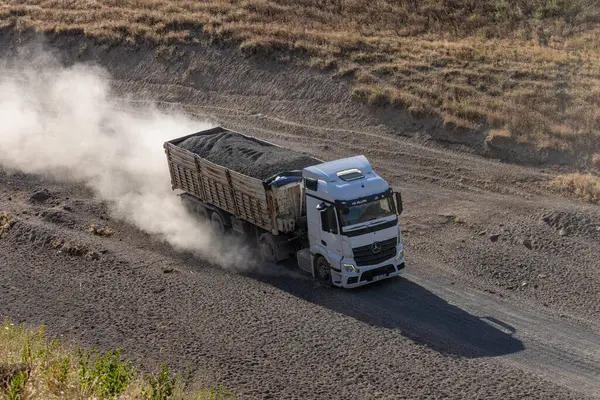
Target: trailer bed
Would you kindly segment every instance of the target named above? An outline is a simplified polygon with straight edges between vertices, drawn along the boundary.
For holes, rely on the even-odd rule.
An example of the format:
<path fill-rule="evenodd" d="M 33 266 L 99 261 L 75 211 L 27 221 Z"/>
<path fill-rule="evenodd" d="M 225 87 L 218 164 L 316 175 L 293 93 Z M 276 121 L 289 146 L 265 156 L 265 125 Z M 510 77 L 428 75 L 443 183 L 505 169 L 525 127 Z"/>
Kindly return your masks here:
<path fill-rule="evenodd" d="M 323 162 L 309 156 L 283 148 L 267 142 L 219 127 L 167 141 L 164 145 L 167 156 L 173 189 L 179 189 L 191 194 L 204 202 L 215 206 L 230 213 L 237 218 L 251 223 L 267 231 L 275 233 L 283 229 L 292 229 L 294 224 L 284 223 L 276 218 L 282 214 L 290 214 L 282 208 L 282 202 L 268 190 L 267 181 L 281 173 L 302 169 Z"/>

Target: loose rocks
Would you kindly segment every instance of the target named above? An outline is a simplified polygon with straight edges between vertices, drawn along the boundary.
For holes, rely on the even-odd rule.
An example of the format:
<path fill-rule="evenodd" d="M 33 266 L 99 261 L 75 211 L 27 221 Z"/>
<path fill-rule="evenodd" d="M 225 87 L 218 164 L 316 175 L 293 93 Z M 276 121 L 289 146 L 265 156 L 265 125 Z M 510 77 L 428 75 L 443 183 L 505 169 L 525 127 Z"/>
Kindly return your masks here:
<path fill-rule="evenodd" d="M 561 211 L 553 211 L 542 215 L 541 218 L 547 225 L 557 230 L 559 235 L 562 236 L 576 235 L 583 236 L 594 237 L 598 236 L 600 221 L 597 216 L 592 214 L 588 215 L 582 213 Z"/>
<path fill-rule="evenodd" d="M 51 195 L 47 189 L 43 189 L 32 193 L 34 194 L 30 197 L 30 201 L 35 202 L 43 203 L 51 197 Z"/>
<path fill-rule="evenodd" d="M 246 175 L 263 180 L 282 172 L 297 170 L 320 163 L 321 162 L 305 154 L 279 147 L 266 145 L 233 132 L 223 132 L 214 134 L 190 137 L 179 144 L 179 146 L 196 154 L 214 163 Z"/>

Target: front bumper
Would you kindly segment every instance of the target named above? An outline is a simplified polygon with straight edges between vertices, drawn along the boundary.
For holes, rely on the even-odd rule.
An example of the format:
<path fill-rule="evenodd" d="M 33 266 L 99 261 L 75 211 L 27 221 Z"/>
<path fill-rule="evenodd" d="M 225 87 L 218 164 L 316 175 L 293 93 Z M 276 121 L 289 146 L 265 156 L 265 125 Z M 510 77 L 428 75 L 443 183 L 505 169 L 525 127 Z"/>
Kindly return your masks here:
<path fill-rule="evenodd" d="M 402 273 L 405 267 L 405 263 L 404 256 L 398 260 L 393 258 L 379 264 L 367 267 L 359 267 L 360 271 L 358 274 L 354 272 L 350 273 L 342 269 L 341 273 L 334 275 L 339 275 L 339 280 L 337 276 L 334 277 L 334 285 L 345 288 L 354 288 L 366 285 L 378 281 L 398 276 Z"/>

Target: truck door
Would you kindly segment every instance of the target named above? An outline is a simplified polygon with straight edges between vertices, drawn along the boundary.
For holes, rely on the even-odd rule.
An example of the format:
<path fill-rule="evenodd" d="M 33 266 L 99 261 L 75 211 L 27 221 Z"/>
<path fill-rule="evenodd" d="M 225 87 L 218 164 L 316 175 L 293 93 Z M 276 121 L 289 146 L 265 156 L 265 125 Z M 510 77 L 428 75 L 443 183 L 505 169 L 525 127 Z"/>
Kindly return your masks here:
<path fill-rule="evenodd" d="M 320 244 L 328 249 L 328 256 L 332 264 L 334 264 L 333 260 L 337 260 L 339 266 L 339 260 L 341 260 L 342 249 L 341 248 L 341 238 L 339 230 L 339 226 L 334 205 L 323 205 L 319 211 L 321 224 L 320 235 Z"/>
<path fill-rule="evenodd" d="M 341 239 L 335 209 L 332 204 L 325 203 L 311 196 L 307 196 L 307 211 L 308 233 L 311 251 L 315 251 L 326 254 L 331 262 L 336 259 L 341 260 Z"/>
<path fill-rule="evenodd" d="M 316 207 L 321 202 L 313 197 L 306 196 L 306 208 L 308 229 L 309 243 L 310 247 L 314 252 L 315 247 L 322 246 L 321 241 L 321 225 L 320 214 Z"/>

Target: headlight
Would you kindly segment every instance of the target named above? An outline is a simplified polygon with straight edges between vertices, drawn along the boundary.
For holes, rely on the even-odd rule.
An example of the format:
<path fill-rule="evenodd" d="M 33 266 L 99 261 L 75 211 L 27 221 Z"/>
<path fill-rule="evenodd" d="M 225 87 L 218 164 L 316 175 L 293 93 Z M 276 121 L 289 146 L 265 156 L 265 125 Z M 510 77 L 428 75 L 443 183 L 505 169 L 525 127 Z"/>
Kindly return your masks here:
<path fill-rule="evenodd" d="M 398 253 L 396 257 L 396 261 L 397 261 L 401 260 L 404 256 L 404 249 L 401 249 Z"/>
<path fill-rule="evenodd" d="M 344 263 L 343 266 L 343 267 L 346 271 L 347 272 L 351 273 L 352 272 L 359 273 L 359 269 L 355 266 L 352 264 L 348 264 Z"/>
<path fill-rule="evenodd" d="M 397 245 L 402 244 L 402 235 L 401 230 L 399 224 L 398 226 L 398 232 L 397 241 Z"/>

